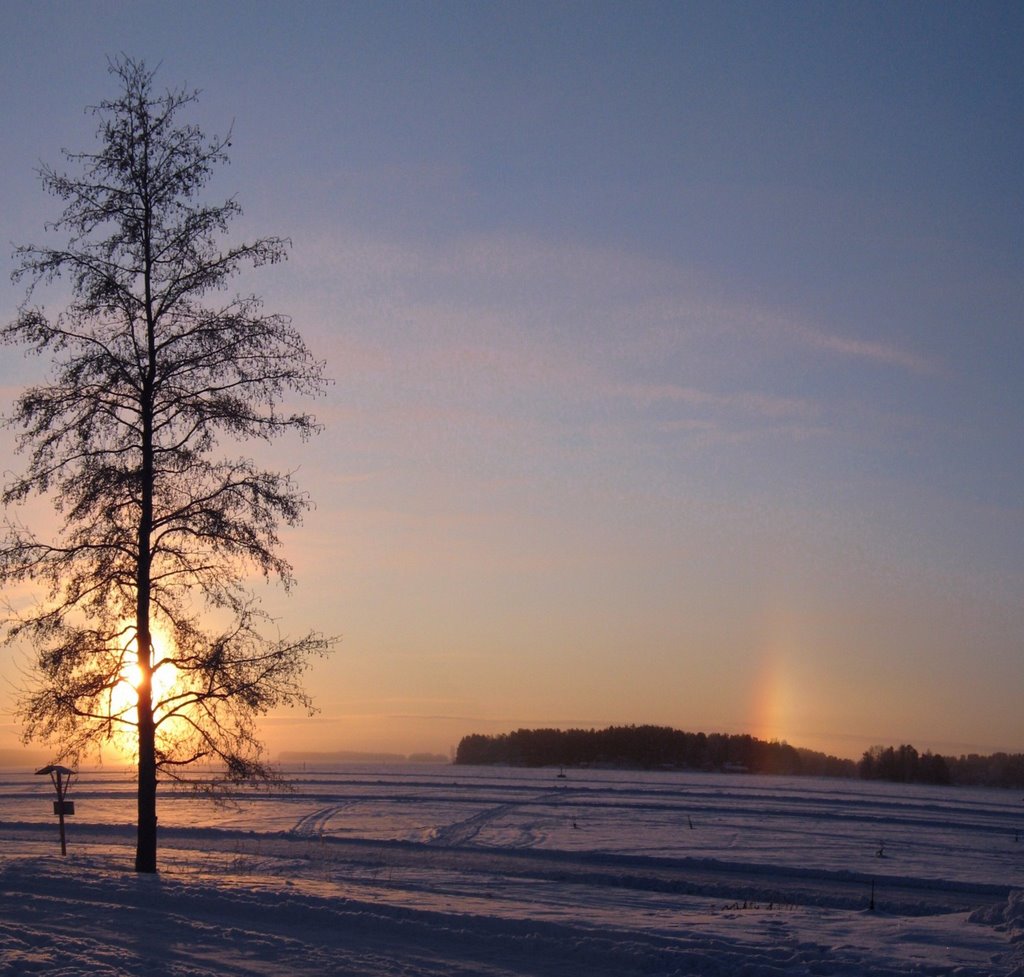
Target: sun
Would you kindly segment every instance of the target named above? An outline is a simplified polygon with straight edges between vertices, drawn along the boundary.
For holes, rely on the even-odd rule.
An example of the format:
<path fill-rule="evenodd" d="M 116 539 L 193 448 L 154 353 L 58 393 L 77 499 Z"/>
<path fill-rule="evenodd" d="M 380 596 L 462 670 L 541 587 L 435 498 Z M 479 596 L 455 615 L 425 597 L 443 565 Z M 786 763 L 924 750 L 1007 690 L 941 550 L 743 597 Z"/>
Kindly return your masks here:
<path fill-rule="evenodd" d="M 138 689 L 141 682 L 141 672 L 136 661 L 127 661 L 120 670 L 117 681 L 110 693 L 110 716 L 117 718 L 121 718 L 128 722 L 134 722 L 134 716 L 138 701 Z M 173 691 L 178 679 L 177 670 L 172 662 L 164 660 L 167 656 L 165 651 L 172 646 L 172 639 L 160 629 L 153 629 L 152 639 L 155 661 L 162 663 L 152 672 L 152 700 L 155 707 Z"/>

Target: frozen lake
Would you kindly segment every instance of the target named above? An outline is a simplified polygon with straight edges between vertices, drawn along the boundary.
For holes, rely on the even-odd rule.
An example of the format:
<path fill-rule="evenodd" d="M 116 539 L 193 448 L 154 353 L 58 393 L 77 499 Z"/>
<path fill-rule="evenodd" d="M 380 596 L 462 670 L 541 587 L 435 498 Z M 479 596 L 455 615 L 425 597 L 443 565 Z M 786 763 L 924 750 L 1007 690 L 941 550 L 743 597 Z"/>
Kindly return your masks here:
<path fill-rule="evenodd" d="M 257 954 L 241 973 L 265 973 L 280 949 L 245 950 L 261 912 L 271 913 L 275 940 L 298 942 L 288 973 L 671 974 L 1016 974 L 1024 962 L 1024 905 L 1013 892 L 1024 889 L 1024 799 L 1015 792 L 739 775 L 537 770 L 445 766 L 363 767 L 291 770 L 291 793 L 237 795 L 225 806 L 163 788 L 159 806 L 162 868 L 158 894 L 130 872 L 133 853 L 133 783 L 117 770 L 82 771 L 70 791 L 77 813 L 68 820 L 69 858 L 59 859 L 50 781 L 24 772 L 0 773 L 0 851 L 5 925 L 36 933 L 50 972 L 59 972 L 60 942 L 41 912 L 58 890 L 88 908 L 97 878 L 113 902 L 138 910 L 173 891 L 178 900 L 200 897 L 213 927 L 223 917 L 225 947 Z M 285 925 L 280 902 L 329 917 L 331 936 Z M 125 975 L 144 972 L 131 947 L 108 947 Z M 227 972 L 197 960 L 183 948 L 183 974 Z M 10 943 L 0 973 L 30 973 Z M 25 904 L 39 907 L 39 919 L 22 919 Z M 378 926 L 395 934 L 378 947 Z M 360 956 L 372 942 L 373 966 Z"/>

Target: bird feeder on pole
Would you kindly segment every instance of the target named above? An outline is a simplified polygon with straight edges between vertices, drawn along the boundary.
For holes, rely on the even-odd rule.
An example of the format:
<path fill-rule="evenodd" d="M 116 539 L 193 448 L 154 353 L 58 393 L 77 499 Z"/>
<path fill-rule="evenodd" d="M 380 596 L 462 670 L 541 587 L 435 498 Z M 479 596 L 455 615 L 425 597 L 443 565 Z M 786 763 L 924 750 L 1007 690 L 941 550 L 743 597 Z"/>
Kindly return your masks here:
<path fill-rule="evenodd" d="M 57 799 L 54 803 L 54 814 L 58 816 L 59 820 L 61 851 L 62 856 L 66 856 L 65 815 L 74 815 L 74 801 L 66 801 L 66 794 L 71 782 L 71 778 L 75 775 L 75 771 L 63 766 L 52 764 L 36 771 L 36 775 L 45 775 L 49 774 L 56 790 Z"/>

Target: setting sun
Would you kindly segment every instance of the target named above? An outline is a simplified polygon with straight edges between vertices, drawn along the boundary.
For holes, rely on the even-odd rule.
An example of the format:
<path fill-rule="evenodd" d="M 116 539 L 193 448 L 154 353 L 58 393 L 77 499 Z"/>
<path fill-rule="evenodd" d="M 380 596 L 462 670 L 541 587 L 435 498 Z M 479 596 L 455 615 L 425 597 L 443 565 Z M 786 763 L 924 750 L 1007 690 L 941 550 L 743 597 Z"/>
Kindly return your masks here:
<path fill-rule="evenodd" d="M 141 672 L 137 662 L 129 659 L 120 670 L 119 679 L 111 691 L 110 706 L 111 715 L 120 718 L 129 723 L 134 722 L 138 691 L 141 680 Z M 178 673 L 172 661 L 165 660 L 173 640 L 162 630 L 154 629 L 152 637 L 154 660 L 158 663 L 152 674 L 152 695 L 154 706 L 158 706 L 171 693 L 178 679 Z M 134 639 L 129 650 L 129 655 L 134 655 Z"/>
<path fill-rule="evenodd" d="M 160 701 L 173 687 L 176 679 L 176 670 L 172 662 L 165 662 L 154 671 L 152 678 L 153 698 L 155 703 Z M 141 682 L 141 672 L 137 663 L 128 663 L 122 670 L 120 680 L 116 688 L 121 690 L 131 698 L 133 705 L 135 696 Z"/>

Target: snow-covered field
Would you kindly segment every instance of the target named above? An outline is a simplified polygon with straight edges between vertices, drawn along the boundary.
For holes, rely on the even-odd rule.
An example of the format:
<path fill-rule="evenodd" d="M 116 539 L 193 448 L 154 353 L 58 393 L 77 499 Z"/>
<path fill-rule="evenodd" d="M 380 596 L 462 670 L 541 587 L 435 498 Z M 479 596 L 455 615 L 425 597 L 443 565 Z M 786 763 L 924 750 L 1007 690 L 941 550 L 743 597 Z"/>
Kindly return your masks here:
<path fill-rule="evenodd" d="M 284 795 L 245 795 L 229 808 L 168 791 L 160 798 L 161 873 L 153 878 L 133 873 L 133 784 L 119 771 L 83 771 L 71 790 L 77 813 L 68 820 L 68 857 L 61 859 L 49 781 L 25 772 L 0 772 L 0 975 L 396 975 L 551 975 L 585 977 L 644 975 L 956 975 L 986 977 L 1024 973 L 1024 800 L 1015 792 L 880 785 L 857 782 L 695 774 L 492 769 L 440 766 L 293 770 L 295 791 Z"/>

